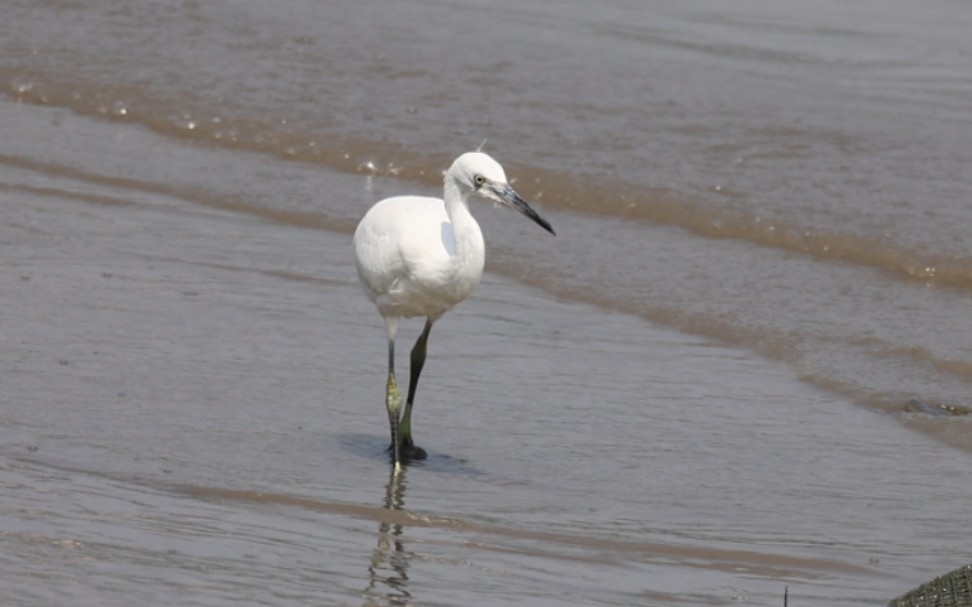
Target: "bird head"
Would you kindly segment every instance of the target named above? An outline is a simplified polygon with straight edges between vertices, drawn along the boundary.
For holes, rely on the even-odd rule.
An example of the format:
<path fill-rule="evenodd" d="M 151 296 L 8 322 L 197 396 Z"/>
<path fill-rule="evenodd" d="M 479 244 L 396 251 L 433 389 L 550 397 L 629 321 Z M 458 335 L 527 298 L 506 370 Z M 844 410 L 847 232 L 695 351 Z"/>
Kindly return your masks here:
<path fill-rule="evenodd" d="M 552 234 L 556 234 L 550 224 L 539 215 L 509 184 L 502 166 L 487 154 L 478 151 L 465 153 L 457 159 L 446 173 L 446 180 L 452 178 L 464 196 L 473 195 L 481 197 L 514 210 L 530 219 Z"/>

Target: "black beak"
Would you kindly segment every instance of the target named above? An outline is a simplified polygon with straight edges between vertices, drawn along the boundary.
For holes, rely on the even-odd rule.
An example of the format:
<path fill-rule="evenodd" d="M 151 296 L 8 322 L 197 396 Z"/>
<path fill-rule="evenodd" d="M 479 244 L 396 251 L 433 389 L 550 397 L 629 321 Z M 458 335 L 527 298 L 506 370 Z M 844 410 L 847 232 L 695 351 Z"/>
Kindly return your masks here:
<path fill-rule="evenodd" d="M 494 194 L 493 198 L 502 204 L 527 217 L 555 236 L 554 231 L 548 222 L 544 219 L 508 184 L 495 184 L 489 187 L 490 192 Z"/>

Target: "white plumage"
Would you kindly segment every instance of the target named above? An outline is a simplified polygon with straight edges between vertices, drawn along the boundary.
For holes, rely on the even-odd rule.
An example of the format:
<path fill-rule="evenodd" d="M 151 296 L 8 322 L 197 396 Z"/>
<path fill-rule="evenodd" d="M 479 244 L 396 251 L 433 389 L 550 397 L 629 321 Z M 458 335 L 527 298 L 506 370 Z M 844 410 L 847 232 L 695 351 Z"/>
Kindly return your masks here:
<path fill-rule="evenodd" d="M 384 317 L 438 316 L 469 296 L 481 277 L 484 261 L 484 246 L 482 233 L 463 202 L 455 204 L 450 217 L 443 200 L 416 196 L 401 196 L 386 199 L 376 204 L 366 215 L 357 229 L 354 239 L 360 278 L 367 293 Z M 462 225 L 463 219 L 470 225 L 456 236 L 455 220 Z M 465 218 L 455 217 L 464 214 Z"/>
<path fill-rule="evenodd" d="M 485 249 L 481 229 L 467 207 L 470 196 L 480 196 L 519 211 L 553 234 L 552 228 L 511 187 L 501 166 L 489 156 L 480 152 L 470 152 L 459 157 L 445 174 L 442 199 L 414 196 L 400 196 L 384 199 L 373 206 L 360 222 L 354 235 L 354 246 L 358 273 L 366 292 L 385 319 L 389 343 L 389 370 L 386 399 L 392 436 L 392 448 L 396 469 L 400 469 L 401 459 L 422 459 L 426 454 L 412 442 L 410 420 L 416 385 L 424 363 L 427 339 L 433 323 L 447 311 L 470 295 L 479 281 L 483 270 Z M 405 414 L 399 419 L 401 399 L 394 376 L 394 343 L 400 318 L 426 316 L 426 327 L 412 351 L 409 391 Z"/>

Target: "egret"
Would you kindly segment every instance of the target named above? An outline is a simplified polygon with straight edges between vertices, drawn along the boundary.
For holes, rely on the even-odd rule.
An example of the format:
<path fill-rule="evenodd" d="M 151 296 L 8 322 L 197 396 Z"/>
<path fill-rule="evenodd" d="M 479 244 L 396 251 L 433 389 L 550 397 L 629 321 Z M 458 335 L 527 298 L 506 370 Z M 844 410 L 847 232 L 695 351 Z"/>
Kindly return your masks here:
<path fill-rule="evenodd" d="M 483 152 L 468 152 L 456 159 L 444 176 L 443 199 L 415 196 L 397 196 L 378 201 L 365 215 L 357 227 L 353 239 L 358 274 L 366 293 L 384 318 L 388 339 L 388 376 L 386 386 L 386 401 L 395 471 L 400 470 L 403 461 L 424 459 L 426 453 L 414 443 L 411 431 L 411 416 L 417 384 L 425 362 L 427 342 L 433 325 L 443 314 L 468 297 L 480 279 L 484 264 L 484 241 L 480 227 L 469 211 L 468 201 L 473 195 L 506 206 L 526 216 L 552 234 L 554 230 L 510 185 L 500 164 Z M 402 317 L 425 317 L 426 323 L 410 354 L 410 375 L 405 411 L 401 413 L 401 395 L 395 379 L 395 337 Z"/>

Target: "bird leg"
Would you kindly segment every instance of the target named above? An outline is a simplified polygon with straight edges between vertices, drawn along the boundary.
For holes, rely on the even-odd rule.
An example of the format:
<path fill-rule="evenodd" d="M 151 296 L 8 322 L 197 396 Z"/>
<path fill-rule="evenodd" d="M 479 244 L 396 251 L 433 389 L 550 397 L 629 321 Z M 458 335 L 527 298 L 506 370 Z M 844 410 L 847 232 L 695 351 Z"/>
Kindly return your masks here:
<path fill-rule="evenodd" d="M 394 374 L 394 339 L 389 339 L 389 371 L 386 389 L 386 406 L 389 418 L 392 441 L 391 449 L 393 454 L 395 470 L 397 474 L 401 469 L 400 445 L 399 436 L 399 429 L 400 423 L 399 419 L 401 406 L 401 395 L 396 382 Z"/>
<path fill-rule="evenodd" d="M 411 352 L 410 363 L 410 378 L 405 411 L 399 426 L 399 444 L 406 458 L 410 459 L 421 460 L 427 457 L 426 451 L 415 445 L 411 435 L 411 414 L 419 378 L 425 363 L 427 342 L 433 323 L 432 319 L 427 319 L 424 329 L 415 344 Z"/>

